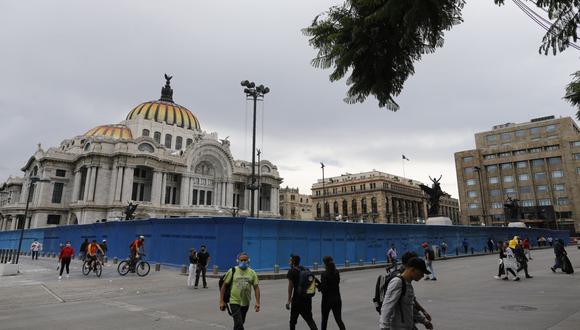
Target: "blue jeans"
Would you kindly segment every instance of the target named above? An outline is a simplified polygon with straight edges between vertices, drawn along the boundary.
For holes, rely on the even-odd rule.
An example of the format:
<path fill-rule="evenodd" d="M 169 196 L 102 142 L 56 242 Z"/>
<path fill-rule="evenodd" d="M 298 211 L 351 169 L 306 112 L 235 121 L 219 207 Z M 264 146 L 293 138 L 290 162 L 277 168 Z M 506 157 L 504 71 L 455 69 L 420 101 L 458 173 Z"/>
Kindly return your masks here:
<path fill-rule="evenodd" d="M 427 268 L 431 273 L 431 279 L 435 279 L 436 278 L 435 273 L 432 266 L 432 262 L 431 260 L 427 260 L 426 263 Z"/>

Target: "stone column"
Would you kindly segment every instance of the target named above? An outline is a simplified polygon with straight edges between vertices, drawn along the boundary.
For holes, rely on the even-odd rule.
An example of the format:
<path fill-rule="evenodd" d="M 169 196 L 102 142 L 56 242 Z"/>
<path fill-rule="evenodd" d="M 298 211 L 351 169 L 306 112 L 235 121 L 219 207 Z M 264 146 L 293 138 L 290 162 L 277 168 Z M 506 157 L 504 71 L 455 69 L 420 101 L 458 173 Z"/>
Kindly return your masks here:
<path fill-rule="evenodd" d="M 123 181 L 123 187 L 121 195 L 121 201 L 122 203 L 126 203 L 132 199 L 132 190 L 133 182 L 134 168 L 128 167 L 126 167 L 125 170 Z"/>
<path fill-rule="evenodd" d="M 111 178 L 110 183 L 108 187 L 109 192 L 107 200 L 108 205 L 109 204 L 113 204 L 116 199 L 116 187 L 118 174 L 118 170 L 115 166 L 111 171 Z"/>
<path fill-rule="evenodd" d="M 249 211 L 250 209 L 250 194 L 251 194 L 250 190 L 246 188 L 244 191 L 243 209 Z"/>
<path fill-rule="evenodd" d="M 91 167 L 91 173 L 89 183 L 88 197 L 87 200 L 90 201 L 94 201 L 94 196 L 95 188 L 97 177 L 98 167 Z"/>
<path fill-rule="evenodd" d="M 189 189 L 188 184 L 189 178 L 185 176 L 182 175 L 181 178 L 180 195 L 180 199 L 179 204 L 182 206 L 186 206 L 188 205 L 189 193 L 188 194 Z"/>
<path fill-rule="evenodd" d="M 227 182 L 225 192 L 226 196 L 225 201 L 226 199 L 226 206 L 228 207 L 232 207 L 233 205 L 233 183 L 229 182 Z"/>
<path fill-rule="evenodd" d="M 162 173 L 158 171 L 154 171 L 153 173 L 152 184 L 151 199 L 152 205 L 157 206 L 161 205 L 161 195 Z"/>
<path fill-rule="evenodd" d="M 80 189 L 81 182 L 81 178 L 82 178 L 80 170 L 76 172 L 75 171 L 73 187 L 72 198 L 71 197 L 72 202 L 77 202 L 78 200 Z"/>
<path fill-rule="evenodd" d="M 161 188 L 161 194 L 160 205 L 164 205 L 165 204 L 166 194 L 166 185 L 167 175 L 166 173 L 162 173 Z"/>
<path fill-rule="evenodd" d="M 214 186 L 215 186 L 215 204 L 219 206 L 223 206 L 222 202 L 223 200 L 222 192 L 223 193 L 222 187 L 222 183 L 221 181 L 217 181 Z"/>
<path fill-rule="evenodd" d="M 87 170 L 85 180 L 85 184 L 83 198 L 84 201 L 88 201 L 89 199 L 90 184 L 90 179 L 92 176 L 93 171 L 93 167 L 88 167 Z"/>
<path fill-rule="evenodd" d="M 270 191 L 270 212 L 275 212 L 274 205 L 275 207 L 275 202 L 276 190 L 273 186 L 271 186 Z M 297 213 L 299 213 L 298 211 L 297 209 Z"/>
<path fill-rule="evenodd" d="M 427 202 L 424 200 L 423 199 L 422 205 L 424 217 L 425 220 L 429 219 L 428 218 L 428 209 Z"/>

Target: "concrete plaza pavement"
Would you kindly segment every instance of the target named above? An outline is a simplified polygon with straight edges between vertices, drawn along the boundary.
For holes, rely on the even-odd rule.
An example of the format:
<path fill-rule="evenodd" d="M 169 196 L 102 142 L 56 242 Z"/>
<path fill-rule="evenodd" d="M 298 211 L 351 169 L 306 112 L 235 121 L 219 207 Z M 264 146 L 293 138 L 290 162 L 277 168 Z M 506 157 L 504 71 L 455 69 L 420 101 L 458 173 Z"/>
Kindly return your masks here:
<path fill-rule="evenodd" d="M 32 261 L 26 256 L 23 260 L 21 276 L 0 277 L 0 329 L 232 329 L 231 317 L 217 309 L 217 279 L 209 279 L 209 288 L 196 290 L 185 288 L 186 278 L 174 269 L 165 269 L 142 278 L 132 275 L 120 277 L 111 263 L 105 267 L 102 278 L 97 278 L 93 273 L 86 277 L 80 273 L 80 262 L 73 261 L 70 279 L 57 280 L 56 259 L 44 259 Z M 532 251 L 533 259 L 530 263 L 530 273 L 535 277 L 518 282 L 497 280 L 493 278 L 497 271 L 497 257 L 490 255 L 437 261 L 433 264 L 439 281 L 421 281 L 414 284 L 418 299 L 432 315 L 435 329 L 580 329 L 580 279 L 577 275 L 553 274 L 549 269 L 555 258 L 551 250 Z M 343 318 L 348 329 L 377 329 L 377 315 L 371 301 L 376 277 L 384 270 L 373 269 L 342 273 Z M 287 280 L 261 281 L 262 309 L 259 313 L 249 312 L 245 329 L 287 329 L 289 314 L 285 309 Z M 570 258 L 574 266 L 580 265 L 580 251 L 574 247 L 567 247 Z M 313 299 L 314 320 L 320 321 L 320 294 Z M 331 317 L 328 329 L 338 329 Z M 299 320 L 298 329 L 306 329 L 305 323 Z"/>

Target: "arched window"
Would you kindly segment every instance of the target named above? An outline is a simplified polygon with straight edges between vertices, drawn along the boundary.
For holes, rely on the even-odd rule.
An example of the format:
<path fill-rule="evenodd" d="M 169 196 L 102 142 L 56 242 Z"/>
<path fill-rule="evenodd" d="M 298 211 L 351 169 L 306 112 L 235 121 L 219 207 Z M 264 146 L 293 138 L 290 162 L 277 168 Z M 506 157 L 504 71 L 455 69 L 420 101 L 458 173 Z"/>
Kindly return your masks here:
<path fill-rule="evenodd" d="M 142 136 L 148 136 L 150 135 L 150 131 L 147 129 L 143 129 L 142 134 Z"/>
<path fill-rule="evenodd" d="M 168 134 L 166 134 L 165 137 L 165 147 L 170 149 L 172 145 L 172 135 Z"/>
<path fill-rule="evenodd" d="M 317 218 L 321 218 L 321 208 L 320 203 L 317 203 L 316 208 L 316 210 Z"/>
<path fill-rule="evenodd" d="M 329 207 L 329 202 L 326 202 L 324 206 L 324 215 L 327 216 L 328 216 L 330 212 Z"/>
<path fill-rule="evenodd" d="M 84 151 L 88 151 L 91 145 L 92 144 L 88 143 L 86 145 L 85 143 L 84 150 Z"/>
<path fill-rule="evenodd" d="M 154 132 L 154 141 L 158 143 L 159 145 L 161 142 L 161 133 L 159 132 Z"/>
<path fill-rule="evenodd" d="M 192 144 L 193 142 L 194 141 L 190 138 L 189 137 L 186 141 L 186 147 Z"/>
<path fill-rule="evenodd" d="M 377 198 L 373 197 L 371 199 L 371 209 L 372 214 L 378 214 Z"/>
<path fill-rule="evenodd" d="M 333 211 L 335 215 L 338 215 L 339 213 L 339 206 L 337 201 L 336 200 L 333 204 Z"/>
<path fill-rule="evenodd" d="M 181 150 L 182 148 L 182 146 L 183 138 L 179 136 L 177 138 L 176 136 L 176 140 L 175 149 L 177 150 Z"/>
<path fill-rule="evenodd" d="M 38 175 L 38 168 L 39 167 L 35 166 L 32 171 L 32 176 L 35 177 Z"/>
<path fill-rule="evenodd" d="M 154 148 L 151 144 L 147 143 L 143 143 L 138 146 L 138 150 L 140 151 L 152 153 L 154 152 Z"/>
<path fill-rule="evenodd" d="M 284 209 L 281 207 L 279 210 L 280 216 L 284 216 Z"/>
<path fill-rule="evenodd" d="M 342 203 L 342 212 L 343 216 L 347 216 L 348 214 L 348 202 L 345 200 L 343 200 Z"/>
<path fill-rule="evenodd" d="M 363 215 L 367 214 L 367 207 L 366 198 L 362 198 L 361 201 L 361 210 Z"/>
<path fill-rule="evenodd" d="M 353 216 L 356 216 L 358 213 L 357 207 L 357 203 L 356 199 L 353 199 L 351 203 L 352 213 Z"/>

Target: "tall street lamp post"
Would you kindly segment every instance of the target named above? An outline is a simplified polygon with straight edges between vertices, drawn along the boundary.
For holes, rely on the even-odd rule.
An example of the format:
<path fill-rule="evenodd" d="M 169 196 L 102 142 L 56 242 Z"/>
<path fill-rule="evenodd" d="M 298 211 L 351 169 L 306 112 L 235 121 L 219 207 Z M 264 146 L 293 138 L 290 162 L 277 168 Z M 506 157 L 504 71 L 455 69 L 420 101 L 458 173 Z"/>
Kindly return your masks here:
<path fill-rule="evenodd" d="M 256 109 L 258 99 L 263 100 L 265 94 L 269 93 L 271 90 L 263 85 L 256 86 L 256 83 L 245 80 L 241 82 L 241 86 L 245 87 L 243 91 L 246 95 L 247 100 L 253 100 L 253 126 L 252 149 L 252 169 L 251 182 L 248 186 L 251 192 L 251 197 L 250 216 L 254 218 L 255 210 L 254 204 L 255 196 L 255 191 L 257 188 L 256 182 L 255 167 L 256 145 Z"/>
<path fill-rule="evenodd" d="M 40 178 L 36 177 L 31 177 L 30 180 L 28 189 L 26 205 L 23 220 L 19 241 L 17 254 L 16 257 L 16 262 L 14 263 L 18 264 L 21 251 L 24 232 L 26 226 L 26 222 L 29 206 L 30 201 L 32 193 L 32 188 L 35 183 L 40 182 L 49 182 L 49 180 L 41 180 Z"/>
<path fill-rule="evenodd" d="M 323 192 L 322 190 L 323 199 L 322 216 L 323 220 L 326 219 L 326 198 L 325 181 L 324 170 L 325 166 L 323 162 L 320 162 L 321 166 L 322 174 L 322 182 Z"/>
<path fill-rule="evenodd" d="M 478 173 L 478 177 L 480 190 L 480 196 L 481 206 L 483 221 L 482 223 L 485 225 L 487 224 L 486 219 L 486 206 L 484 196 L 483 182 L 481 170 L 481 167 L 477 166 L 474 166 L 474 170 Z"/>
<path fill-rule="evenodd" d="M 258 198 L 258 207 L 256 211 L 257 217 L 258 219 L 259 217 L 259 213 L 261 205 L 261 156 L 261 150 L 259 149 L 257 149 L 258 165 L 258 178 L 257 182 Z"/>

